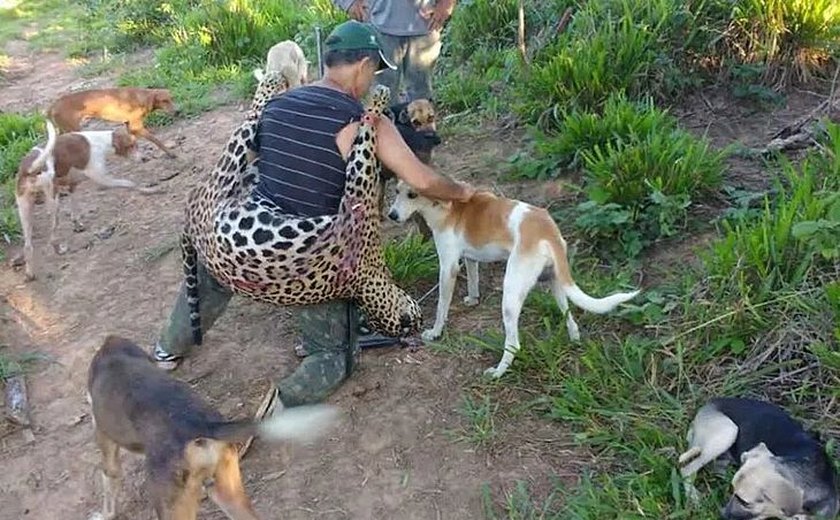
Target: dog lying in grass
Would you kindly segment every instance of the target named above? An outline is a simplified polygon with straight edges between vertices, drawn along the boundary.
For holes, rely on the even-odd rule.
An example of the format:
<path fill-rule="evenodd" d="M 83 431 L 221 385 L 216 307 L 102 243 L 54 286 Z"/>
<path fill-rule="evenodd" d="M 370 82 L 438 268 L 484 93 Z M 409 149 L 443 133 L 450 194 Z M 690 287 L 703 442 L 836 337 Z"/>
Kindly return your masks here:
<path fill-rule="evenodd" d="M 732 481 L 733 494 L 721 511 L 721 517 L 730 520 L 755 520 L 768 518 L 791 519 L 833 519 L 838 515 L 839 503 L 834 469 L 817 435 L 808 432 L 781 408 L 768 402 L 742 398 L 715 398 L 710 400 L 697 411 L 687 437 L 689 448 L 678 459 L 688 496 L 695 503 L 700 500 L 693 483 L 696 472 L 712 461 L 735 462 L 741 464 Z"/>
<path fill-rule="evenodd" d="M 598 299 L 585 294 L 573 280 L 567 258 L 567 246 L 556 224 L 547 211 L 516 200 L 499 197 L 489 192 L 478 192 L 467 202 L 443 202 L 421 196 L 400 180 L 397 185 L 396 196 L 388 214 L 389 219 L 402 223 L 415 214 L 419 214 L 432 230 L 439 261 L 439 293 L 435 325 L 421 334 L 426 341 L 439 338 L 445 325 L 462 257 L 466 263 L 468 294 L 464 301 L 466 305 L 477 305 L 479 298 L 478 263 L 506 261 L 503 295 L 503 320 L 505 332 L 504 354 L 498 365 L 487 369 L 485 373 L 498 379 L 506 372 L 519 348 L 518 320 L 525 299 L 544 271 L 549 270 L 553 293 L 560 309 L 565 313 L 569 337 L 574 341 L 579 341 L 579 329 L 569 309 L 568 300 L 586 310 L 600 314 L 610 312 L 620 304 L 634 298 L 640 291 L 618 293 Z"/>
<path fill-rule="evenodd" d="M 304 406 L 287 409 L 267 420 L 228 420 L 201 399 L 189 386 L 156 367 L 150 357 L 138 346 L 129 340 L 118 336 L 108 336 L 91 361 L 88 373 L 88 399 L 92 408 L 96 442 L 101 452 L 104 493 L 102 511 L 93 515 L 91 519 L 113 520 L 117 515 L 117 499 L 122 473 L 119 457 L 120 449 L 143 454 L 146 460 L 146 484 L 153 507 L 159 520 L 195 520 L 205 480 L 212 478 L 214 483 L 208 495 L 231 520 L 259 520 L 242 484 L 237 450 L 232 443 L 256 436 L 272 442 L 291 440 L 304 441 L 316 438 L 337 417 L 334 408 L 324 405 Z"/>

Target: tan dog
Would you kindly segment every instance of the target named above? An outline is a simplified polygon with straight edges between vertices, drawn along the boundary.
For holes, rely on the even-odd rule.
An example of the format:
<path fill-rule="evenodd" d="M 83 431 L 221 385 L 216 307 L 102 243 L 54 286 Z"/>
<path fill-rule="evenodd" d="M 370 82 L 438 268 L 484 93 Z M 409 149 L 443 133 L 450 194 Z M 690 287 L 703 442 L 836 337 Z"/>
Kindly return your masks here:
<path fill-rule="evenodd" d="M 426 99 L 418 99 L 409 103 L 404 110 L 398 115 L 399 121 L 410 124 L 416 131 L 436 131 L 436 112 L 430 100 Z"/>
<path fill-rule="evenodd" d="M 86 178 L 104 187 L 118 187 L 134 189 L 142 193 L 156 193 L 157 189 L 142 187 L 129 180 L 108 176 L 107 159 L 112 156 L 128 157 L 136 151 L 136 137 L 123 125 L 114 130 L 74 132 L 57 135 L 55 128 L 47 119 L 48 143 L 44 149 L 34 148 L 19 163 L 15 194 L 24 240 L 23 255 L 12 262 L 16 265 L 25 264 L 25 273 L 28 280 L 34 280 L 32 234 L 33 226 L 32 211 L 40 196 L 44 197 L 50 216 L 50 243 L 59 255 L 67 251 L 57 240 L 56 231 L 58 220 L 59 193 L 67 193 L 71 218 L 75 231 L 82 231 L 84 227 L 80 220 L 73 193 L 77 185 Z"/>
<path fill-rule="evenodd" d="M 151 500 L 159 520 L 196 520 L 204 480 L 211 478 L 215 481 L 208 495 L 231 520 L 259 520 L 242 483 L 237 451 L 232 443 L 256 436 L 272 442 L 287 440 L 307 441 L 316 438 L 336 417 L 335 409 L 328 406 L 304 406 L 287 409 L 264 421 L 247 420 L 229 421 L 198 397 L 189 386 L 157 368 L 147 354 L 131 341 L 117 336 L 109 336 L 93 358 L 88 371 L 88 398 L 91 405 L 96 441 L 102 456 L 102 474 L 104 489 L 103 510 L 92 518 L 111 520 L 117 516 L 117 498 L 122 476 L 119 454 L 120 448 L 146 455 L 146 483 Z"/>
<path fill-rule="evenodd" d="M 61 133 L 79 131 L 82 123 L 91 118 L 96 118 L 108 121 L 121 123 L 126 122 L 131 133 L 136 136 L 145 138 L 162 150 L 172 159 L 176 156 L 144 126 L 144 118 L 154 111 L 162 110 L 170 114 L 178 114 L 171 95 L 168 89 L 155 89 L 124 87 L 86 90 L 70 93 L 59 98 L 47 111 L 47 117 L 54 123 Z"/>
<path fill-rule="evenodd" d="M 257 81 L 262 81 L 265 73 L 270 72 L 279 72 L 288 81 L 290 89 L 308 83 L 308 63 L 300 46 L 293 41 L 289 40 L 285 40 L 274 45 L 269 51 L 267 56 L 265 69 L 255 69 L 253 73 Z"/>
<path fill-rule="evenodd" d="M 435 201 L 421 196 L 400 180 L 388 217 L 397 222 L 403 222 L 418 213 L 431 228 L 439 260 L 439 295 L 435 325 L 422 333 L 423 340 L 433 340 L 440 336 L 446 321 L 462 256 L 466 263 L 468 294 L 464 301 L 465 305 L 476 305 L 479 299 L 478 262 L 506 261 L 503 295 L 503 320 L 506 336 L 503 356 L 496 367 L 488 368 L 485 373 L 497 379 L 506 372 L 519 348 L 518 321 L 526 297 L 546 269 L 552 268 L 552 290 L 559 307 L 565 313 L 568 333 L 573 341 L 579 341 L 579 328 L 569 311 L 568 300 L 586 310 L 599 314 L 609 312 L 622 303 L 634 298 L 640 291 L 617 293 L 601 299 L 593 298 L 582 291 L 573 280 L 567 258 L 567 246 L 556 224 L 547 211 L 519 201 L 499 197 L 489 192 L 477 192 L 467 203 Z"/>

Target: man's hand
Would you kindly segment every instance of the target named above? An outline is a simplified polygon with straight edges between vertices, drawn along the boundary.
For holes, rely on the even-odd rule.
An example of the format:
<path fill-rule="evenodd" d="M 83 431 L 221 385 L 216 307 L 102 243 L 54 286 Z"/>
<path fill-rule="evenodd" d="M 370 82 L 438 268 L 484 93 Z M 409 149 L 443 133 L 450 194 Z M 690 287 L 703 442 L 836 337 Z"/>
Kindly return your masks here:
<path fill-rule="evenodd" d="M 433 10 L 421 14 L 429 21 L 429 30 L 432 31 L 440 30 L 451 15 L 454 9 L 455 0 L 439 0 L 436 4 Z"/>
<path fill-rule="evenodd" d="M 350 7 L 347 12 L 350 17 L 358 21 L 363 22 L 367 20 L 368 14 L 368 8 L 365 0 L 356 0 Z"/>
<path fill-rule="evenodd" d="M 454 181 L 461 189 L 462 195 L 457 199 L 461 202 L 468 202 L 473 196 L 476 192 L 476 189 L 472 186 L 468 184 L 461 181 Z"/>

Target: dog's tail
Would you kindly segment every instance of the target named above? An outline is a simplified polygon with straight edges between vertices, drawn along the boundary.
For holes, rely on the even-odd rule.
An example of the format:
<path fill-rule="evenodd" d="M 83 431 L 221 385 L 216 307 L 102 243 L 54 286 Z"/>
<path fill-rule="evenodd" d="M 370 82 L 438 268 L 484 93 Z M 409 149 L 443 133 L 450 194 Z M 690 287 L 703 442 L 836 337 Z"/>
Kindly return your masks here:
<path fill-rule="evenodd" d="M 299 406 L 285 409 L 273 416 L 261 421 L 251 419 L 211 424 L 206 436 L 215 439 L 230 442 L 244 441 L 252 437 L 259 437 L 270 442 L 289 441 L 304 441 L 313 440 L 327 429 L 338 418 L 338 408 L 322 404 L 318 405 Z"/>
<path fill-rule="evenodd" d="M 189 318 L 193 341 L 194 345 L 201 345 L 203 340 L 202 333 L 200 313 L 200 303 L 198 283 L 198 257 L 197 252 L 188 233 L 186 231 L 182 233 L 181 240 L 181 248 L 186 290 L 186 298 L 188 306 Z"/>
<path fill-rule="evenodd" d="M 629 292 L 616 293 L 602 298 L 595 298 L 588 295 L 576 285 L 572 277 L 567 257 L 565 244 L 559 236 L 558 239 L 548 241 L 553 259 L 555 291 L 561 291 L 577 306 L 587 311 L 599 314 L 610 312 L 620 304 L 630 300 L 639 294 L 640 290 Z"/>
<path fill-rule="evenodd" d="M 44 165 L 52 154 L 54 150 L 57 139 L 57 132 L 55 127 L 51 121 L 47 118 L 46 123 L 48 135 L 48 140 L 44 149 L 40 151 L 38 158 L 29 166 L 28 173 L 33 174 L 38 172 Z"/>

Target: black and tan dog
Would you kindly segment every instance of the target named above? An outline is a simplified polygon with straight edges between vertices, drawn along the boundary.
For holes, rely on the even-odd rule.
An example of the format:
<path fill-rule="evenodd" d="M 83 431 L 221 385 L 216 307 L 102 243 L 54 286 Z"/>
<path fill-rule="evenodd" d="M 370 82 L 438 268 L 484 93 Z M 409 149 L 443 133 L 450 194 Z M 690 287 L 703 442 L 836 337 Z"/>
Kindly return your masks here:
<path fill-rule="evenodd" d="M 232 443 L 256 436 L 271 441 L 313 439 L 335 419 L 335 410 L 327 406 L 296 407 L 284 411 L 265 421 L 247 420 L 229 421 L 198 397 L 189 386 L 157 368 L 141 348 L 125 338 L 110 335 L 92 359 L 88 374 L 88 398 L 92 407 L 96 441 L 102 454 L 104 495 L 102 512 L 90 517 L 108 520 L 115 518 L 117 495 L 121 482 L 120 449 L 145 454 L 148 491 L 158 518 L 162 520 L 195 520 L 205 479 L 214 480 L 209 496 L 231 520 L 259 520 L 242 485 L 238 452 Z"/>
<path fill-rule="evenodd" d="M 411 102 L 393 105 L 386 111 L 386 115 L 393 120 L 399 132 L 408 146 L 414 153 L 420 161 L 427 165 L 431 165 L 433 148 L 441 144 L 441 140 L 437 133 L 437 121 L 436 112 L 430 99 L 418 99 Z M 395 177 L 394 173 L 383 166 L 380 182 L 380 210 L 383 216 L 385 212 L 385 189 L 388 182 Z M 426 239 L 431 239 L 432 233 L 428 226 L 422 218 L 417 217 L 412 219 L 420 232 Z"/>
<path fill-rule="evenodd" d="M 697 411 L 688 434 L 689 449 L 678 458 L 689 497 L 695 502 L 700 499 L 691 482 L 696 472 L 705 465 L 721 457 L 741 464 L 732 481 L 733 494 L 721 513 L 722 518 L 730 520 L 756 520 L 770 518 L 803 520 L 808 519 L 832 519 L 837 516 L 839 508 L 834 469 L 817 435 L 807 431 L 781 408 L 771 403 L 745 398 L 714 398 Z"/>

